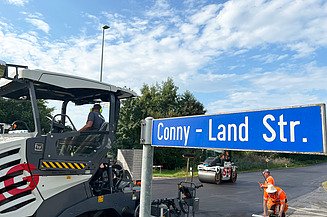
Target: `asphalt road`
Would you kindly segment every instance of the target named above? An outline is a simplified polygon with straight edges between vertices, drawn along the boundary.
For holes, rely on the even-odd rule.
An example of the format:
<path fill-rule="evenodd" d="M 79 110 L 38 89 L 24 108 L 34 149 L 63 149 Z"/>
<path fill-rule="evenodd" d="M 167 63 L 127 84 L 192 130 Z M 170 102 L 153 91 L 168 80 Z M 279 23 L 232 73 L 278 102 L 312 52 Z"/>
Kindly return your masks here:
<path fill-rule="evenodd" d="M 198 189 L 197 195 L 200 199 L 200 208 L 196 215 L 198 217 L 213 217 L 222 216 L 227 217 L 250 216 L 254 213 L 258 214 L 262 213 L 262 198 L 263 192 L 259 189 L 258 181 L 263 182 L 263 178 L 260 172 L 252 172 L 250 173 L 242 173 L 238 174 L 238 180 L 234 183 L 224 182 L 218 185 L 205 183 L 203 188 Z M 292 201 L 296 204 L 297 199 L 309 194 L 320 187 L 322 182 L 327 181 L 327 163 L 313 166 L 298 168 L 288 168 L 270 171 L 275 180 L 275 184 L 283 189 L 287 195 L 290 208 L 288 214 L 292 214 L 295 210 Z M 152 185 L 152 199 L 167 198 L 172 198 L 177 197 L 177 184 L 186 179 L 154 179 Z M 196 176 L 193 182 L 200 183 Z M 187 181 L 191 181 L 189 177 Z"/>

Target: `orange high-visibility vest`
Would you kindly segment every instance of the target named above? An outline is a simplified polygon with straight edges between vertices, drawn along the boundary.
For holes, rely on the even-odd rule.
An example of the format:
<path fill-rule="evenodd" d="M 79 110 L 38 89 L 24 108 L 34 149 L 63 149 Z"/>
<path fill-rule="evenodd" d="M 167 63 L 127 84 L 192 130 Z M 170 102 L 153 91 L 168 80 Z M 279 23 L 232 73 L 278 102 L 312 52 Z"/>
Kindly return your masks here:
<path fill-rule="evenodd" d="M 288 208 L 286 201 L 287 197 L 285 192 L 279 187 L 275 187 L 277 190 L 278 191 L 274 194 L 269 195 L 265 190 L 264 195 L 264 200 L 267 201 L 267 206 L 269 209 L 274 205 L 279 205 L 284 204 L 286 203 L 284 210 L 284 212 L 286 212 Z"/>
<path fill-rule="evenodd" d="M 262 187 L 267 188 L 268 187 L 268 183 L 269 184 L 275 185 L 275 182 L 273 177 L 271 176 L 267 177 L 267 178 L 262 186 Z"/>

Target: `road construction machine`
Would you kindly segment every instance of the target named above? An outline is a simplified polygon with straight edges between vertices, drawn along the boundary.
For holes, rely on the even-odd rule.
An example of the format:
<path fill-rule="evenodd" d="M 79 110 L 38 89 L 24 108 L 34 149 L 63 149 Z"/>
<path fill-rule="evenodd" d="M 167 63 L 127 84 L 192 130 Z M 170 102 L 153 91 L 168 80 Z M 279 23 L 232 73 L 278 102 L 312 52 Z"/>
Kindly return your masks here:
<path fill-rule="evenodd" d="M 199 164 L 197 168 L 198 170 L 198 177 L 199 181 L 207 183 L 212 183 L 219 184 L 223 181 L 229 181 L 233 183 L 236 182 L 237 178 L 237 167 L 233 162 L 229 161 L 222 160 L 218 157 L 208 157 L 203 163 Z"/>
<path fill-rule="evenodd" d="M 0 61 L 0 94 L 2 102 L 9 103 L 13 100 L 28 101 L 31 108 L 33 120 L 27 123 L 23 120 L 14 120 L 10 123 L 0 123 L 0 216 L 20 217 L 24 216 L 43 217 L 57 216 L 62 217 L 113 216 L 134 216 L 134 211 L 139 204 L 139 189 L 134 186 L 129 173 L 111 159 L 107 154 L 114 142 L 121 100 L 137 96 L 131 90 L 80 77 L 40 70 L 32 70 L 25 66 L 10 64 Z M 109 103 L 107 120 L 98 131 L 78 131 L 67 111 L 68 102 L 78 108 L 70 111 L 76 116 L 80 110 L 78 106 L 96 103 Z M 51 125 L 49 132 L 44 132 L 45 127 L 41 126 L 39 100 L 59 101 L 62 110 L 48 121 Z M 86 120 L 87 114 L 83 114 L 81 118 Z M 31 128 L 30 123 L 34 124 Z"/>

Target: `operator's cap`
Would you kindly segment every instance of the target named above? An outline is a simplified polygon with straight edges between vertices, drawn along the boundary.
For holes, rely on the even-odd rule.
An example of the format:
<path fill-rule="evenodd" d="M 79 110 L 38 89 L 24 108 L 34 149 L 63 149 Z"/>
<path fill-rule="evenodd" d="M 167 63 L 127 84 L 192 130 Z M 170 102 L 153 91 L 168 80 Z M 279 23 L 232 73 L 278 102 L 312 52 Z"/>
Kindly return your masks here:
<path fill-rule="evenodd" d="M 266 190 L 267 193 L 273 193 L 277 192 L 277 190 L 272 184 L 268 184 L 268 186 Z"/>
<path fill-rule="evenodd" d="M 263 173 L 269 173 L 271 172 L 267 169 L 266 169 L 261 173 L 265 174 Z"/>

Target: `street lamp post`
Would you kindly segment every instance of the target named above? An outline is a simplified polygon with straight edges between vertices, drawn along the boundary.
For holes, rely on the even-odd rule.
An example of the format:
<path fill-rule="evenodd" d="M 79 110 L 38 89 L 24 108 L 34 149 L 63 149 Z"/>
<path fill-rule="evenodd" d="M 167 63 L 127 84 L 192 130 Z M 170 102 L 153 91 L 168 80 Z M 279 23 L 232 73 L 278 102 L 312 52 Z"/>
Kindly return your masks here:
<path fill-rule="evenodd" d="M 105 25 L 101 28 L 103 29 L 102 40 L 102 49 L 101 58 L 101 62 L 100 77 L 100 82 L 102 82 L 102 78 L 103 64 L 103 60 L 104 46 L 104 32 L 105 30 L 110 28 L 109 26 Z"/>

